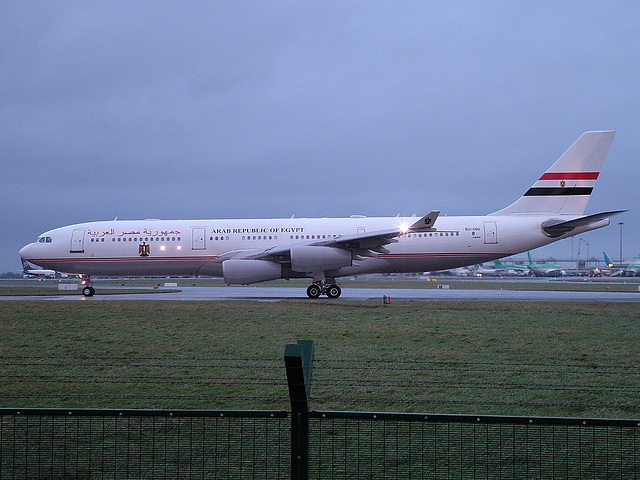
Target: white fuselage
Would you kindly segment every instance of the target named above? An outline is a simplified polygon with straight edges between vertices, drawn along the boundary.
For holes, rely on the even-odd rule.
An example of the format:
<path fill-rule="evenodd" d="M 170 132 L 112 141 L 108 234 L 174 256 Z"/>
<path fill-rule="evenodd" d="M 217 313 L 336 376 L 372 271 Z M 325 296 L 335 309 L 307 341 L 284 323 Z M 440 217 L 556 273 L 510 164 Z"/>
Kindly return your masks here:
<path fill-rule="evenodd" d="M 41 267 L 86 276 L 142 276 L 201 275 L 221 277 L 229 284 L 249 284 L 283 278 L 309 277 L 314 281 L 306 290 L 310 299 L 325 294 L 330 298 L 339 298 L 341 290 L 334 280 L 339 277 L 370 273 L 398 273 L 442 270 L 477 264 L 537 248 L 555 241 L 608 225 L 609 217 L 624 212 L 620 210 L 583 216 L 587 204 L 614 136 L 615 131 L 592 131 L 583 133 L 523 195 L 505 208 L 485 216 L 440 217 L 440 210 L 432 210 L 421 218 L 410 217 L 289 219 L 104 221 L 72 225 L 48 231 L 19 252 L 23 258 Z M 85 277 L 83 295 L 92 296 L 96 291 Z"/>
<path fill-rule="evenodd" d="M 417 220 L 412 217 L 353 217 L 349 218 L 318 218 L 215 220 L 171 220 L 105 221 L 79 224 L 58 228 L 44 233 L 39 240 L 24 247 L 20 252 L 21 256 L 36 265 L 62 272 L 92 276 L 201 275 L 223 277 L 222 262 L 228 259 L 243 258 L 277 247 L 311 244 L 348 235 L 404 228 Z M 396 242 L 385 245 L 387 251 L 370 257 L 354 258 L 352 264 L 324 271 L 327 277 L 338 277 L 369 273 L 417 272 L 447 269 L 480 263 L 526 251 L 559 240 L 545 236 L 540 226 L 549 216 L 482 216 L 440 217 L 433 228 L 422 232 L 400 234 Z M 313 272 L 295 272 L 283 267 L 282 278 L 311 277 Z M 596 225 L 574 229 L 572 235 L 607 225 L 609 221 L 605 220 Z"/>

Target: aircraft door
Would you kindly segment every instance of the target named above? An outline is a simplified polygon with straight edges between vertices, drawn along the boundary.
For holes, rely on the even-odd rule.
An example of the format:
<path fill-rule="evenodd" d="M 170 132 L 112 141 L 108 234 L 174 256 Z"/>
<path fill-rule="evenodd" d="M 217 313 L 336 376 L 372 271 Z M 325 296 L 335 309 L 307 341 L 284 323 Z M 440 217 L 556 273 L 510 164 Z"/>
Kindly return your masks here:
<path fill-rule="evenodd" d="M 84 238 L 85 230 L 81 229 L 75 229 L 72 234 L 70 249 L 70 253 L 84 253 Z"/>
<path fill-rule="evenodd" d="M 206 247 L 205 239 L 206 235 L 206 228 L 197 227 L 192 229 L 192 250 L 204 250 Z"/>
<path fill-rule="evenodd" d="M 497 235 L 497 226 L 496 222 L 484 222 L 483 227 L 484 225 L 484 244 L 498 244 Z"/>

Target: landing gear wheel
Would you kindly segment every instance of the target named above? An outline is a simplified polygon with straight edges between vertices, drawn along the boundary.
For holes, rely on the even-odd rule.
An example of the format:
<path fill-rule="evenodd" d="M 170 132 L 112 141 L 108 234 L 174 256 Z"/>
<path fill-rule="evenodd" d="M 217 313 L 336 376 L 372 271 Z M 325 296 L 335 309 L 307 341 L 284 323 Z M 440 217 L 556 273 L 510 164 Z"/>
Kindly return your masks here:
<path fill-rule="evenodd" d="M 321 289 L 318 285 L 312 284 L 307 289 L 307 294 L 309 298 L 318 298 L 322 294 Z"/>
<path fill-rule="evenodd" d="M 86 297 L 90 297 L 94 295 L 95 293 L 95 289 L 91 286 L 85 286 L 82 290 L 82 294 Z"/>
<path fill-rule="evenodd" d="M 340 297 L 341 293 L 341 288 L 337 285 L 331 285 L 327 287 L 326 292 L 327 297 L 332 298 L 336 298 Z"/>

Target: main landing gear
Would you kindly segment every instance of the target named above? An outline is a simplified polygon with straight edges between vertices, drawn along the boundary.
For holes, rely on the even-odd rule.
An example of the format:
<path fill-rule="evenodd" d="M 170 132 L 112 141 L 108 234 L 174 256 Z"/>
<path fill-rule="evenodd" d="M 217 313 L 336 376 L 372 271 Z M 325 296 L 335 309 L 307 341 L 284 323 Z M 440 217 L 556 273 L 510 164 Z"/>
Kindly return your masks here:
<path fill-rule="evenodd" d="M 86 276 L 84 276 L 81 283 L 82 287 L 82 294 L 86 297 L 91 297 L 95 294 L 95 290 L 91 283 L 90 277 Z"/>
<path fill-rule="evenodd" d="M 319 282 L 315 282 L 307 288 L 307 294 L 309 298 L 318 298 L 321 294 L 326 294 L 328 298 L 336 298 L 340 297 L 341 293 L 341 288 L 334 283 Z"/>

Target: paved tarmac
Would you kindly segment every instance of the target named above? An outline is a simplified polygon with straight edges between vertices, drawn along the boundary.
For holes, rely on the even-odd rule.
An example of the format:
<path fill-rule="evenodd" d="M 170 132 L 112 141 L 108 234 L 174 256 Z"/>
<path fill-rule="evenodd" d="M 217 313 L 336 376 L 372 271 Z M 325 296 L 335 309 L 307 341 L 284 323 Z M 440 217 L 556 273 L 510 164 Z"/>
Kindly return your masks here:
<path fill-rule="evenodd" d="M 355 288 L 344 287 L 339 300 L 382 300 L 384 296 L 390 297 L 392 302 L 396 300 L 419 300 L 494 301 L 569 301 L 592 302 L 640 302 L 640 292 L 610 292 L 537 291 L 437 289 Z M 181 292 L 161 293 L 100 295 L 98 286 L 96 296 L 88 298 L 79 295 L 23 296 L 0 296 L 0 300 L 16 300 L 67 301 L 71 300 L 96 301 L 147 300 L 151 301 L 168 300 L 191 301 L 246 300 L 263 301 L 276 301 L 288 299 L 305 299 L 316 302 L 331 301 L 325 297 L 314 300 L 307 299 L 305 287 L 270 287 L 258 286 L 238 287 L 230 286 L 228 287 L 180 287 Z"/>

